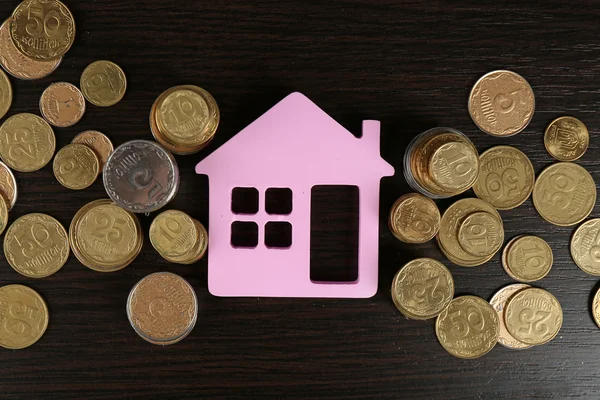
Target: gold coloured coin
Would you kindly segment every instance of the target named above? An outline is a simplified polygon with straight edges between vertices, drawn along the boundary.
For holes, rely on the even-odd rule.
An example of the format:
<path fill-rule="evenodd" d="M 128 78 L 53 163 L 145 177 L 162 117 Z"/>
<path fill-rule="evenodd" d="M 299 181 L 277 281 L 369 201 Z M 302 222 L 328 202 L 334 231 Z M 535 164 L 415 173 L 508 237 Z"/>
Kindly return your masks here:
<path fill-rule="evenodd" d="M 589 143 L 589 133 L 587 128 L 579 119 L 568 116 L 564 116 L 556 119 L 550 123 L 545 132 L 544 139 L 544 144 L 546 149 L 551 156 L 560 161 L 573 161 L 578 159 L 584 154 L 588 147 Z"/>
<path fill-rule="evenodd" d="M 523 343 L 514 338 L 507 330 L 504 316 L 507 303 L 512 296 L 521 290 L 531 287 L 526 284 L 519 283 L 517 284 L 512 284 L 504 287 L 494 294 L 494 295 L 490 301 L 491 306 L 495 309 L 498 315 L 500 327 L 498 341 L 504 347 L 517 350 L 530 348 L 532 345 Z"/>
<path fill-rule="evenodd" d="M 535 182 L 533 193 L 533 202 L 536 209 L 541 216 L 550 223 L 561 226 L 569 226 L 577 224 L 586 218 L 592 212 L 596 199 L 596 188 L 594 180 L 584 168 L 576 164 L 568 162 L 560 162 L 552 165 L 543 170 Z"/>
<path fill-rule="evenodd" d="M 150 227 L 149 232 L 150 240 L 153 247 L 164 257 L 176 257 L 188 254 L 194 247 L 198 240 L 198 233 L 193 219 L 184 212 L 176 210 L 167 210 L 158 215 L 153 221 Z"/>
<path fill-rule="evenodd" d="M 592 303 L 592 312 L 593 318 L 597 326 L 600 327 L 600 290 L 598 290 L 594 296 Z"/>
<path fill-rule="evenodd" d="M 127 83 L 125 75 L 122 69 L 116 64 L 110 61 L 101 60 L 91 63 L 83 72 L 80 81 L 80 86 L 84 96 L 91 103 L 97 106 L 104 107 L 108 107 L 117 104 L 123 97 L 126 91 Z"/>
<path fill-rule="evenodd" d="M 42 278 L 54 274 L 63 267 L 69 257 L 69 242 L 66 230 L 59 221 L 49 215 L 38 213 L 31 213 L 18 218 L 9 228 L 4 239 L 4 253 L 7 260 L 13 269 L 24 276 L 31 278 Z"/>
<path fill-rule="evenodd" d="M 61 62 L 62 58 L 60 57 L 56 59 L 48 61 L 41 61 L 32 59 L 22 54 L 15 46 L 11 38 L 10 29 L 10 19 L 6 19 L 0 27 L 0 63 L 6 72 L 18 79 L 27 80 L 33 80 L 42 78 L 51 74 L 58 66 Z"/>
<path fill-rule="evenodd" d="M 536 236 L 525 235 L 518 238 L 508 246 L 506 258 L 507 267 L 511 272 L 511 276 L 515 279 L 522 282 L 531 282 L 539 280 L 546 276 L 549 272 L 553 264 L 553 255 L 552 250 L 546 241 Z"/>
<path fill-rule="evenodd" d="M 10 28 L 11 38 L 17 49 L 27 57 L 37 60 L 51 60 L 59 58 L 67 52 L 73 44 L 75 35 L 75 23 L 72 15 L 68 8 L 61 2 L 57 0 L 24 0 L 13 12 Z"/>
<path fill-rule="evenodd" d="M 450 304 L 437 318 L 435 327 L 437 338 L 444 349 L 456 357 L 467 359 L 472 359 L 480 357 L 488 353 L 498 341 L 500 326 L 498 315 L 493 307 L 487 301 L 475 296 L 462 296 L 454 299 Z"/>
<path fill-rule="evenodd" d="M 587 221 L 580 225 L 576 230 L 571 239 L 570 246 L 570 252 L 573 259 L 578 267 L 585 272 L 591 275 L 600 276 L 600 218 L 595 218 Z"/>
<path fill-rule="evenodd" d="M 503 137 L 515 135 L 523 130 L 529 123 L 533 116 L 535 108 L 535 98 L 531 87 L 523 77 L 511 71 L 503 70 L 498 70 L 487 73 L 476 82 L 470 94 L 468 107 L 472 120 L 481 130 L 491 135 Z"/>
<path fill-rule="evenodd" d="M 46 304 L 43 298 L 34 290 L 25 286 L 16 284 L 7 285 L 0 288 L 0 308 L 2 311 L 2 324 L 0 324 L 0 346 L 9 349 L 21 349 L 32 345 L 38 341 L 43 335 L 47 328 L 49 320 L 49 312 Z"/>
<path fill-rule="evenodd" d="M 474 184 L 479 172 L 479 164 L 478 155 L 468 144 L 460 142 L 450 142 L 439 147 L 433 154 L 429 162 L 429 170 L 433 180 L 443 189 L 453 192 L 461 192 L 469 188 Z"/>
<path fill-rule="evenodd" d="M 11 170 L 2 162 L 0 162 L 0 195 L 5 201 L 9 212 L 15 204 L 17 199 L 17 186 L 15 177 Z"/>
<path fill-rule="evenodd" d="M 562 325 L 563 319 L 562 309 L 557 299 L 547 291 L 539 288 L 527 288 L 520 291 L 510 298 L 505 309 L 505 320 L 508 331 L 514 338 L 526 344 L 535 345 L 545 344 L 554 338 L 558 333 Z"/>
<path fill-rule="evenodd" d="M 49 124 L 41 118 L 35 115 L 26 113 L 14 115 L 7 119 L 0 127 L 0 158 L 12 169 L 22 172 L 31 172 L 39 170 L 43 167 L 51 160 L 55 150 L 55 136 L 53 131 Z"/>
<path fill-rule="evenodd" d="M 80 90 L 75 86 L 69 83 L 63 82 L 58 82 L 50 85 L 42 94 L 40 101 L 40 111 L 43 117 L 52 125 L 58 127 L 69 127 L 80 121 L 85 112 L 85 100 Z"/>
<path fill-rule="evenodd" d="M 519 238 L 525 236 L 523 235 L 518 235 L 510 240 L 504 248 L 502 254 L 501 259 L 501 263 L 503 268 L 509 277 L 510 277 L 514 280 L 518 280 L 516 276 L 513 275 L 508 266 L 508 260 L 507 262 L 508 256 L 507 258 L 509 249 L 510 251 L 510 246 Z"/>
<path fill-rule="evenodd" d="M 55 156 L 53 166 L 54 175 L 61 184 L 67 188 L 75 190 L 80 190 L 88 187 L 95 181 L 99 174 L 100 168 L 98 157 L 94 151 L 86 145 L 80 144 L 69 144 L 61 149 Z"/>
<path fill-rule="evenodd" d="M 0 120 L 8 111 L 12 103 L 12 99 L 13 95 L 12 91 L 12 87 L 8 78 L 4 72 L 0 69 Z"/>
<path fill-rule="evenodd" d="M 198 238 L 198 239 L 193 249 L 187 254 L 177 257 L 173 257 L 163 256 L 166 260 L 171 262 L 176 263 L 187 265 L 192 264 L 198 261 L 203 258 L 206 253 L 208 245 L 208 234 L 205 228 L 201 223 L 194 219 L 194 224 L 195 222 Z"/>
<path fill-rule="evenodd" d="M 98 157 L 100 164 L 100 173 L 102 173 L 103 168 L 114 149 L 113 145 L 109 138 L 101 132 L 93 130 L 89 130 L 80 133 L 73 138 L 72 143 L 84 144 L 92 149 Z"/>
<path fill-rule="evenodd" d="M 505 210 L 512 209 L 522 204 L 532 193 L 535 180 L 535 175 L 533 167 L 528 157 L 518 149 L 508 146 L 496 146 L 482 153 L 479 160 L 480 170 L 479 175 L 473 187 L 476 196 L 486 201 L 499 210 Z"/>
<path fill-rule="evenodd" d="M 440 218 L 439 210 L 435 203 L 430 199 L 422 195 L 415 193 L 410 193 L 402 196 L 393 204 L 388 222 L 390 230 L 395 237 L 400 240 L 407 243 L 423 243 L 433 239 L 439 230 Z"/>
<path fill-rule="evenodd" d="M 8 221 L 8 209 L 6 201 L 2 198 L 0 198 L 0 234 L 3 233 L 6 228 Z"/>
<path fill-rule="evenodd" d="M 500 248 L 504 240 L 504 231 L 502 221 L 498 219 L 492 214 L 485 212 L 475 212 L 463 219 L 458 231 L 458 241 L 462 248 L 468 253 L 477 257 L 484 257 L 495 254 Z"/>
<path fill-rule="evenodd" d="M 391 291 L 393 301 L 400 312 L 409 318 L 419 320 L 434 318 L 447 308 L 454 296 L 454 282 L 450 271 L 442 264 L 434 259 L 426 258 L 420 258 L 411 261 L 402 267 L 396 274 L 393 280 Z"/>

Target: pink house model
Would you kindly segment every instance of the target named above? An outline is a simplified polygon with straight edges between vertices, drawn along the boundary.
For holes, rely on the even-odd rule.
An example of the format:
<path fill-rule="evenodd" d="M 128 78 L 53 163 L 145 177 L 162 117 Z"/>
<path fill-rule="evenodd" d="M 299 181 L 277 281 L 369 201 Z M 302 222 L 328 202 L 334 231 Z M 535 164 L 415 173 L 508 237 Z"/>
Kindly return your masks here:
<path fill-rule="evenodd" d="M 216 296 L 366 298 L 376 294 L 378 282 L 379 187 L 381 177 L 394 175 L 394 168 L 380 157 L 380 122 L 371 120 L 363 122 L 362 138 L 356 138 L 309 99 L 301 93 L 292 93 L 285 98 L 211 154 L 196 166 L 196 173 L 209 175 L 209 218 L 208 285 L 210 293 Z M 313 187 L 320 185 L 348 185 L 358 187 L 358 278 L 351 282 L 324 282 L 312 281 L 310 276 L 311 230 L 311 195 Z M 288 204 L 276 209 L 268 209 L 269 197 L 282 199 Z M 235 238 L 241 231 L 245 239 L 238 242 Z"/>

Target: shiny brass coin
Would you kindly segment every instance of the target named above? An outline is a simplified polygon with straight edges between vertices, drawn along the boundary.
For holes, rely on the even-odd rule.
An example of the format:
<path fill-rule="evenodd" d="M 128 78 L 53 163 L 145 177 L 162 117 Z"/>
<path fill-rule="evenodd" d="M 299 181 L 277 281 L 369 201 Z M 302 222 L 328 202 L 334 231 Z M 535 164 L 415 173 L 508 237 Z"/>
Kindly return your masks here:
<path fill-rule="evenodd" d="M 41 118 L 32 114 L 25 113 L 14 115 L 7 119 L 0 127 L 0 158 L 12 169 L 22 172 L 30 172 L 39 170 L 43 167 L 51 160 L 55 150 L 55 136 L 53 131 L 49 124 Z"/>
<path fill-rule="evenodd" d="M 9 217 L 8 213 L 8 209 L 6 201 L 2 198 L 0 198 L 0 234 L 3 233 L 6 228 L 8 221 L 8 217 Z"/>
<path fill-rule="evenodd" d="M 85 100 L 80 90 L 75 86 L 69 83 L 63 82 L 58 82 L 50 85 L 42 94 L 40 101 L 40 111 L 43 117 L 52 125 L 58 127 L 69 127 L 80 121 L 85 112 Z"/>
<path fill-rule="evenodd" d="M 91 103 L 97 106 L 104 107 L 108 107 L 117 104 L 123 97 L 126 91 L 127 83 L 125 75 L 123 71 L 117 64 L 105 60 L 101 60 L 88 65 L 82 74 L 80 82 L 80 86 L 84 96 Z"/>
<path fill-rule="evenodd" d="M 584 168 L 576 164 L 568 162 L 561 162 L 552 165 L 543 170 L 535 182 L 533 193 L 533 202 L 536 209 L 541 216 L 550 223 L 561 226 L 569 226 L 574 225 L 582 221 L 592 212 L 596 199 L 596 188 L 594 180 Z"/>
<path fill-rule="evenodd" d="M 37 342 L 43 335 L 47 328 L 49 320 L 49 312 L 46 304 L 42 297 L 34 290 L 25 286 L 16 284 L 7 285 L 0 288 L 0 311 L 2 314 L 2 324 L 0 324 L 0 346 L 9 349 L 20 349 L 28 347 Z"/>
<path fill-rule="evenodd" d="M 546 241 L 538 237 L 526 235 L 518 238 L 510 244 L 507 251 L 506 258 L 507 269 L 511 271 L 511 276 L 516 280 L 523 282 L 531 282 L 539 280 L 546 276 L 549 272 L 553 263 L 553 255 L 552 250 Z"/>
<path fill-rule="evenodd" d="M 570 246 L 570 252 L 573 259 L 578 267 L 585 272 L 591 275 L 600 276 L 600 218 L 595 218 L 587 221 L 580 225 L 576 230 L 571 239 Z"/>
<path fill-rule="evenodd" d="M 9 228 L 4 239 L 4 253 L 7 260 L 13 269 L 24 276 L 31 278 L 42 278 L 54 274 L 63 267 L 69 257 L 69 242 L 66 230 L 56 219 L 48 215 L 39 213 L 31 213 L 18 218 Z"/>
<path fill-rule="evenodd" d="M 12 209 L 16 202 L 18 194 L 16 180 L 14 175 L 10 169 L 2 162 L 0 162 L 0 196 L 5 200 L 8 210 Z"/>
<path fill-rule="evenodd" d="M 488 353 L 498 341 L 500 326 L 498 315 L 493 307 L 487 301 L 475 296 L 462 296 L 454 299 L 450 304 L 437 318 L 435 327 L 437 338 L 444 349 L 454 356 L 465 359 L 472 359 L 480 357 Z"/>
<path fill-rule="evenodd" d="M 198 239 L 193 249 L 188 253 L 181 256 L 175 257 L 163 256 L 166 260 L 171 262 L 176 263 L 187 265 L 192 264 L 198 261 L 203 258 L 206 253 L 208 245 L 208 234 L 205 228 L 201 223 L 194 219 L 194 224 L 195 222 L 198 238 Z"/>
<path fill-rule="evenodd" d="M 94 151 L 86 145 L 80 144 L 69 144 L 61 149 L 56 155 L 54 160 L 53 167 L 54 175 L 61 184 L 67 188 L 75 190 L 80 190 L 88 187 L 95 181 L 99 174 L 100 168 L 98 157 Z"/>
<path fill-rule="evenodd" d="M 459 142 L 451 142 L 443 145 L 436 149 L 432 155 L 429 162 L 429 171 L 434 181 L 443 189 L 453 193 L 465 191 L 473 185 L 479 173 L 479 165 L 478 154 L 468 144 Z"/>
<path fill-rule="evenodd" d="M 402 267 L 394 277 L 391 290 L 392 298 L 398 310 L 408 318 L 419 320 L 434 318 L 447 308 L 454 296 L 454 282 L 450 271 L 442 264 L 434 259 L 426 258 L 420 258 L 411 261 Z"/>
<path fill-rule="evenodd" d="M 423 243 L 433 239 L 439 230 L 440 216 L 439 210 L 435 203 L 430 199 L 422 195 L 415 193 L 410 193 L 400 197 L 392 206 L 389 218 L 389 227 L 393 235 L 398 239 L 407 243 Z"/>
<path fill-rule="evenodd" d="M 459 227 L 458 234 L 458 241 L 462 248 L 468 253 L 477 257 L 485 257 L 495 254 L 501 247 L 504 240 L 504 231 L 502 221 L 498 219 L 492 214 L 485 212 L 474 212 L 463 219 Z"/>
<path fill-rule="evenodd" d="M 93 130 L 89 130 L 80 133 L 73 138 L 72 143 L 84 144 L 92 149 L 96 154 L 100 162 L 100 173 L 101 173 L 109 157 L 114 150 L 113 145 L 109 138 L 101 132 Z"/>
<path fill-rule="evenodd" d="M 220 119 L 219 109 L 215 100 L 207 91 L 199 87 L 191 85 L 184 85 L 171 88 L 161 94 L 152 106 L 150 117 L 150 124 L 152 133 L 155 139 L 166 148 L 176 154 L 190 154 L 198 152 L 207 145 L 215 135 Z"/>
<path fill-rule="evenodd" d="M 598 290 L 595 295 L 592 302 L 592 312 L 593 318 L 597 326 L 600 327 L 600 290 Z"/>
<path fill-rule="evenodd" d="M 537 288 L 528 288 L 520 291 L 510 298 L 505 308 L 505 320 L 508 331 L 513 337 L 523 343 L 533 345 L 539 345 L 547 343 L 557 335 L 563 323 L 563 316 L 562 309 L 557 299 L 551 294 L 545 290 Z"/>
<path fill-rule="evenodd" d="M 22 54 L 15 46 L 11 38 L 10 29 L 10 23 L 11 19 L 6 19 L 0 27 L 0 63 L 6 72 L 18 79 L 31 80 L 40 79 L 49 75 L 56 69 L 61 62 L 62 58 L 60 57 L 56 59 L 48 61 L 41 61 L 32 59 Z"/>
<path fill-rule="evenodd" d="M 511 71 L 498 70 L 487 73 L 476 82 L 470 94 L 468 107 L 472 120 L 481 130 L 491 135 L 504 137 L 514 135 L 522 131 L 529 123 L 533 116 L 535 108 L 535 98 L 531 87 L 523 77 Z"/>
<path fill-rule="evenodd" d="M 152 246 L 164 257 L 176 257 L 189 254 L 194 247 L 198 240 L 198 233 L 193 219 L 184 212 L 176 210 L 167 210 L 158 215 L 153 221 L 149 230 L 149 235 Z"/>
<path fill-rule="evenodd" d="M 576 118 L 568 116 L 564 116 L 556 119 L 550 123 L 545 132 L 544 139 L 544 144 L 549 154 L 556 159 L 560 161 L 573 161 L 578 159 L 584 154 L 588 147 L 589 143 L 589 135 L 587 127 L 581 121 Z"/>
<path fill-rule="evenodd" d="M 508 146 L 496 146 L 481 154 L 479 163 L 480 167 L 479 175 L 473 187 L 476 196 L 486 201 L 496 208 L 502 210 L 512 209 L 522 204 L 530 195 L 533 190 L 535 179 L 534 169 L 528 157 L 518 149 Z"/>
<path fill-rule="evenodd" d="M 497 311 L 500 328 L 499 332 L 498 343 L 507 348 L 520 350 L 521 349 L 526 349 L 532 347 L 531 345 L 523 343 L 514 338 L 507 330 L 504 315 L 506 306 L 509 299 L 516 293 L 523 289 L 531 287 L 529 285 L 520 283 L 518 284 L 512 284 L 504 287 L 494 294 L 494 295 L 490 301 L 491 306 Z"/>
<path fill-rule="evenodd" d="M 192 331 L 197 319 L 198 305 L 196 295 L 191 285 L 185 280 L 179 276 L 168 272 L 158 272 L 147 276 L 138 282 L 133 288 L 128 296 L 126 311 L 131 325 L 139 336 L 150 343 L 160 345 L 168 345 L 176 343 L 182 340 Z"/>
<path fill-rule="evenodd" d="M 12 91 L 12 87 L 8 78 L 4 72 L 0 69 L 0 120 L 8 111 L 12 103 L 12 98 L 13 96 Z"/>
<path fill-rule="evenodd" d="M 57 0 L 24 0 L 13 12 L 10 28 L 11 38 L 14 44 L 21 53 L 30 58 L 37 60 L 51 60 L 58 59 L 68 51 L 74 42 L 75 32 L 75 24 L 73 16 L 67 7 L 61 2 Z"/>

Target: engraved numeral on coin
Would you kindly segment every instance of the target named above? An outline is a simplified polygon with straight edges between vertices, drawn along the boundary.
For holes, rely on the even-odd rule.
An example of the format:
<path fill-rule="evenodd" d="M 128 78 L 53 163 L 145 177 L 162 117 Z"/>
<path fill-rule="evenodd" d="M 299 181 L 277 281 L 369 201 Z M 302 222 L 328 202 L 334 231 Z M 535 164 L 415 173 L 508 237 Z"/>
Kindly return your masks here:
<path fill-rule="evenodd" d="M 152 171 L 148 168 L 141 166 L 137 166 L 131 173 L 130 177 L 130 181 L 136 189 L 143 190 L 148 190 L 148 199 L 153 199 L 157 195 L 158 195 L 163 187 L 152 175 Z"/>
<path fill-rule="evenodd" d="M 187 96 L 183 95 L 177 98 L 174 102 L 168 105 L 168 113 L 175 121 L 178 124 L 185 122 L 191 119 L 196 115 L 196 111 L 193 104 Z"/>
<path fill-rule="evenodd" d="M 501 176 L 496 173 L 491 173 L 486 176 L 486 186 L 491 197 L 498 200 L 504 196 L 512 196 L 514 193 L 519 191 L 518 184 L 518 172 L 512 168 L 508 168 L 503 172 Z"/>
<path fill-rule="evenodd" d="M 463 314 L 461 309 L 449 315 L 451 321 L 453 325 L 452 330 L 453 335 L 457 338 L 462 338 L 467 336 L 472 328 L 477 331 L 482 331 L 485 326 L 485 320 L 478 306 L 469 306 Z"/>
<path fill-rule="evenodd" d="M 433 225 L 435 224 L 431 216 L 425 211 L 416 208 L 413 215 L 413 219 L 410 224 L 411 228 L 418 232 L 424 234 L 428 234 L 434 229 Z"/>
<path fill-rule="evenodd" d="M 459 177 L 466 175 L 470 173 L 472 169 L 471 163 L 467 161 L 462 161 L 468 158 L 468 155 L 461 152 L 453 147 L 445 152 L 446 155 L 450 152 L 454 152 L 449 157 L 445 155 L 446 160 L 448 165 L 452 171 L 454 175 Z"/>
<path fill-rule="evenodd" d="M 552 205 L 564 209 L 568 207 L 571 201 L 571 200 L 567 193 L 572 192 L 575 188 L 576 185 L 573 179 L 561 173 L 555 173 L 548 178 L 551 190 L 545 189 L 543 193 L 543 197 L 544 201 L 548 202 Z"/>
<path fill-rule="evenodd" d="M 168 301 L 161 297 L 152 299 L 148 305 L 148 313 L 139 313 L 139 319 L 145 324 L 153 325 L 161 318 L 163 317 L 166 311 Z"/>
<path fill-rule="evenodd" d="M 31 130 L 23 127 L 24 128 L 19 128 L 14 131 L 13 134 L 8 136 L 9 141 L 9 156 L 13 159 L 18 159 L 22 156 L 31 158 L 35 158 L 35 154 L 33 146 L 30 142 L 32 139 L 33 134 Z"/>
<path fill-rule="evenodd" d="M 114 91 L 114 90 L 110 83 L 110 81 L 105 73 L 96 73 L 85 80 L 85 83 L 84 83 L 88 90 L 88 92 L 92 92 L 96 96 L 100 96 L 104 93 L 109 92 L 111 95 Z"/>
<path fill-rule="evenodd" d="M 494 101 L 494 107 L 498 112 L 503 113 L 510 113 L 516 106 L 517 102 L 522 105 L 525 105 L 526 103 L 519 94 L 525 89 L 518 89 L 507 94 L 505 93 L 500 93 L 495 96 Z"/>
<path fill-rule="evenodd" d="M 469 235 L 465 238 L 474 246 L 488 246 L 488 240 L 487 229 L 484 225 L 480 224 L 472 224 L 467 227 L 466 233 Z"/>
<path fill-rule="evenodd" d="M 43 33 L 48 37 L 54 37 L 59 33 L 60 25 L 60 16 L 56 10 L 51 10 L 44 16 L 42 8 L 35 8 L 33 7 L 29 9 L 28 16 L 28 23 L 25 28 L 27 33 L 32 36 L 39 36 Z"/>
<path fill-rule="evenodd" d="M 519 331 L 528 334 L 534 333 L 539 334 L 546 334 L 548 331 L 548 326 L 545 322 L 551 316 L 551 312 L 541 311 L 542 310 L 534 311 L 529 308 L 524 308 L 519 314 L 519 320 L 523 326 L 519 327 Z"/>
<path fill-rule="evenodd" d="M 86 174 L 86 169 L 80 165 L 80 163 L 73 157 L 69 157 L 63 160 L 65 161 L 59 166 L 59 171 L 61 175 L 66 176 L 70 176 L 70 179 L 74 180 L 79 179 L 82 175 Z"/>
<path fill-rule="evenodd" d="M 121 227 L 126 221 L 119 219 L 114 218 L 102 212 L 98 212 L 95 217 L 94 221 L 97 226 L 93 229 L 92 234 L 97 237 L 105 240 L 111 243 L 115 244 L 119 243 L 123 235 L 123 231 Z"/>
<path fill-rule="evenodd" d="M 31 227 L 30 233 L 33 240 L 26 238 L 24 233 L 21 237 L 14 236 L 15 240 L 21 249 L 22 253 L 25 257 L 31 258 L 35 256 L 40 250 L 52 246 L 52 240 L 49 232 L 45 227 L 45 226 L 39 223 L 34 223 Z"/>
<path fill-rule="evenodd" d="M 522 253 L 525 259 L 525 264 L 527 267 L 536 269 L 541 267 L 546 264 L 546 260 L 543 256 L 545 250 L 536 243 L 532 247 L 523 249 Z"/>
<path fill-rule="evenodd" d="M 436 276 L 426 280 L 424 283 L 416 283 L 411 286 L 410 291 L 410 297 L 415 300 L 419 304 L 426 303 L 433 305 L 440 303 L 444 298 L 443 293 L 438 288 L 440 277 Z"/>
<path fill-rule="evenodd" d="M 182 228 L 178 221 L 171 217 L 165 219 L 160 229 L 161 234 L 170 241 L 173 241 L 176 237 L 172 235 L 177 235 L 181 232 Z"/>

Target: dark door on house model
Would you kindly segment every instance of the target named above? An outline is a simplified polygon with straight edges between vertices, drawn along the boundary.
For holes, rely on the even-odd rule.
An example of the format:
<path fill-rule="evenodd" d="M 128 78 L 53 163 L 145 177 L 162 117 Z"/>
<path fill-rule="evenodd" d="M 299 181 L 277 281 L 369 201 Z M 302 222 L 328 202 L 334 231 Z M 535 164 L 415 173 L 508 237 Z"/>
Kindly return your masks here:
<path fill-rule="evenodd" d="M 359 192 L 358 187 L 345 185 L 322 185 L 311 188 L 311 204 L 310 277 L 312 282 L 352 282 L 357 280 L 358 276 L 359 201 Z"/>

